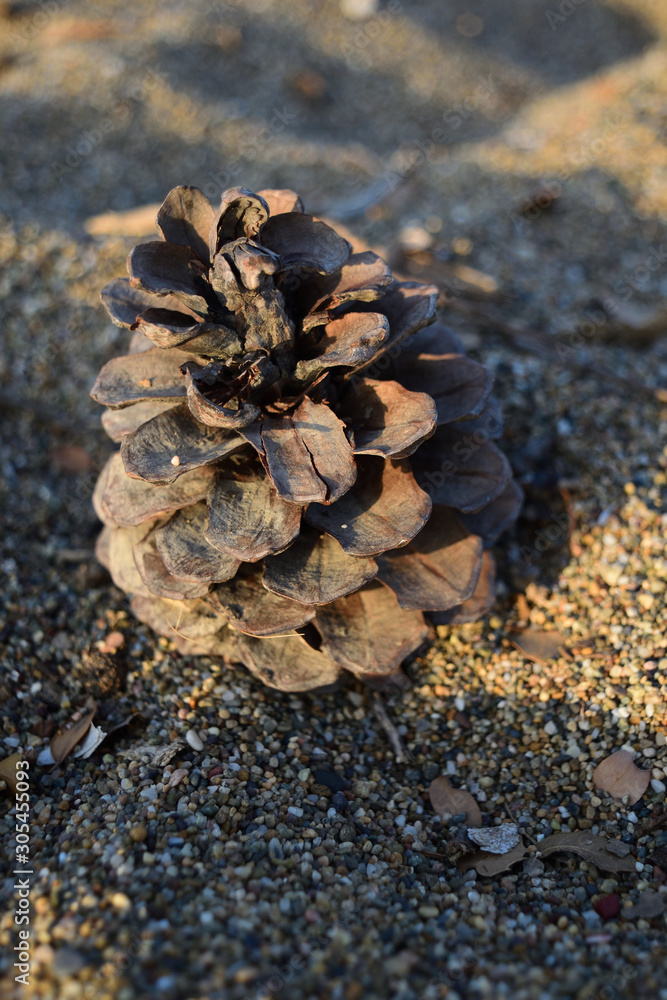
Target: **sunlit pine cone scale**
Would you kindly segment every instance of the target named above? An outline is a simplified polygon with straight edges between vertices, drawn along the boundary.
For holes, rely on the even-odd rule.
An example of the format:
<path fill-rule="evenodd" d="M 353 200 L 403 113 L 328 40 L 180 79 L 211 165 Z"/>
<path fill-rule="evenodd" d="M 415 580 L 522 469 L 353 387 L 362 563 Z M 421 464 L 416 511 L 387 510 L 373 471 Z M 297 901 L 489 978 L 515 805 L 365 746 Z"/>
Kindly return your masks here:
<path fill-rule="evenodd" d="M 494 599 L 494 563 L 488 549 L 517 516 L 522 498 L 505 457 L 493 442 L 501 423 L 491 396 L 492 376 L 483 366 L 465 356 L 455 335 L 434 320 L 437 292 L 435 287 L 394 280 L 385 262 L 373 252 L 358 253 L 329 226 L 307 214 L 293 191 L 228 189 L 217 212 L 197 188 L 180 187 L 171 191 L 156 217 L 162 240 L 135 246 L 128 258 L 129 279 L 114 279 L 101 294 L 113 322 L 134 331 L 127 355 L 112 359 L 99 374 L 91 395 L 107 408 L 102 424 L 121 448 L 108 461 L 97 484 L 93 503 L 105 526 L 97 544 L 98 557 L 130 599 L 135 615 L 186 653 L 218 655 L 243 664 L 269 686 L 294 691 L 331 686 L 345 669 L 372 684 L 402 684 L 401 663 L 424 642 L 431 621 L 455 624 L 481 616 Z"/>

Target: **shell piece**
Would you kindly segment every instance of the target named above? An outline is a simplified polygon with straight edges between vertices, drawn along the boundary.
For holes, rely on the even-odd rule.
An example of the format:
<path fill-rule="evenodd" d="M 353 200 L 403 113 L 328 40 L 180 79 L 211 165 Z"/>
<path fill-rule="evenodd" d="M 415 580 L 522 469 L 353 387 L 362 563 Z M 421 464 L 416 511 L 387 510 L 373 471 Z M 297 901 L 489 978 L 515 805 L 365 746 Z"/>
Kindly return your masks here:
<path fill-rule="evenodd" d="M 482 828 L 471 827 L 467 828 L 467 835 L 477 845 L 493 854 L 505 854 L 517 847 L 520 842 L 518 827 L 513 823 L 504 823 L 499 826 Z"/>

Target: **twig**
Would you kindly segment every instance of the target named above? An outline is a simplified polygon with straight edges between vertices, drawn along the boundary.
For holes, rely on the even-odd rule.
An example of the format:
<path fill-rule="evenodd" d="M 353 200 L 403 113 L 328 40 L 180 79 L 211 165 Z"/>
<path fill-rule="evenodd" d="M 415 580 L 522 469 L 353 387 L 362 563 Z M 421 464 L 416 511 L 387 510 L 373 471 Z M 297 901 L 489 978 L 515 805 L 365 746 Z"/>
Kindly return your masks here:
<path fill-rule="evenodd" d="M 399 735 L 387 712 L 382 698 L 379 692 L 374 692 L 372 696 L 372 709 L 378 720 L 384 729 L 388 737 L 398 763 L 408 763 L 412 760 L 409 754 L 404 748 Z"/>
<path fill-rule="evenodd" d="M 667 823 L 667 809 L 662 809 L 662 811 L 652 818 L 646 821 L 641 828 L 640 832 L 640 836 L 643 836 L 654 831 Z"/>
<path fill-rule="evenodd" d="M 506 801 L 504 801 L 503 806 L 509 817 L 512 823 L 516 825 L 516 820 L 509 807 Z M 537 845 L 538 842 L 526 831 L 522 829 L 521 834 L 527 838 L 533 845 Z"/>

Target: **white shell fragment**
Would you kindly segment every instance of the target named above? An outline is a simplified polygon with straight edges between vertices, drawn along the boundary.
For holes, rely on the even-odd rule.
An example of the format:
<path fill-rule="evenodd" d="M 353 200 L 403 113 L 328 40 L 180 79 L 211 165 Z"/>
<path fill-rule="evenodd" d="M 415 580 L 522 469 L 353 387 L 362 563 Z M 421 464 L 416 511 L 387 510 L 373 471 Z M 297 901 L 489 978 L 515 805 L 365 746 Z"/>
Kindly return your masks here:
<path fill-rule="evenodd" d="M 519 844 L 520 840 L 518 828 L 514 823 L 505 823 L 499 826 L 483 828 L 468 827 L 467 832 L 468 837 L 481 848 L 495 854 L 506 854 Z"/>

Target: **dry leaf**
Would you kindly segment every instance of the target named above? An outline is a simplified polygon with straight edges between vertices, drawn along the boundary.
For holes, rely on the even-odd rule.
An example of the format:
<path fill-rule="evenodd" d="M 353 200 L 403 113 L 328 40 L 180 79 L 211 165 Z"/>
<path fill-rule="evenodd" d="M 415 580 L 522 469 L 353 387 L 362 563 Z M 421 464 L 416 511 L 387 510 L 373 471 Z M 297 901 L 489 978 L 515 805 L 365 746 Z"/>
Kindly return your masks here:
<path fill-rule="evenodd" d="M 0 780 L 4 781 L 7 786 L 12 793 L 16 793 L 16 763 L 23 759 L 23 755 L 19 753 L 14 753 L 0 762 Z"/>
<path fill-rule="evenodd" d="M 481 829 L 469 828 L 467 832 L 470 839 L 484 850 L 493 854 L 504 855 L 516 848 L 520 843 L 518 828 L 515 823 L 504 823 L 498 826 Z"/>
<path fill-rule="evenodd" d="M 83 739 L 91 725 L 97 706 L 95 702 L 91 702 L 82 710 L 74 713 L 69 722 L 69 728 L 62 728 L 55 734 L 51 740 L 49 748 L 54 765 L 58 765 L 67 758 L 78 743 Z M 43 754 L 39 754 L 38 763 L 42 763 Z"/>
<path fill-rule="evenodd" d="M 519 843 L 514 848 L 503 854 L 480 851 L 466 859 L 467 867 L 472 867 L 482 876 L 494 876 L 506 871 L 525 858 L 526 848 L 523 843 Z"/>
<path fill-rule="evenodd" d="M 667 897 L 663 893 L 652 891 L 647 891 L 642 893 L 637 903 L 634 905 L 624 907 L 621 914 L 624 919 L 651 919 L 659 916 L 663 914 L 667 905 Z"/>
<path fill-rule="evenodd" d="M 29 733 L 44 739 L 51 738 L 56 727 L 54 720 L 50 717 L 45 718 L 41 718 L 29 729 Z"/>
<path fill-rule="evenodd" d="M 542 631 L 530 628 L 523 631 L 511 633 L 509 637 L 511 644 L 530 660 L 545 665 L 550 661 L 567 654 L 564 645 L 566 640 L 558 631 Z"/>
<path fill-rule="evenodd" d="M 622 798 L 627 795 L 629 804 L 635 805 L 647 790 L 650 780 L 650 772 L 639 769 L 634 763 L 633 754 L 625 750 L 619 750 L 603 760 L 593 771 L 592 779 L 595 787 L 607 792 L 615 798 Z"/>
<path fill-rule="evenodd" d="M 479 807 L 470 793 L 464 790 L 453 787 L 445 776 L 440 776 L 432 781 L 429 788 L 429 795 L 431 803 L 437 815 L 441 816 L 447 813 L 454 815 L 464 813 L 467 824 L 471 827 L 481 827 L 482 817 Z"/>
<path fill-rule="evenodd" d="M 623 871 L 634 872 L 636 868 L 636 862 L 633 856 L 622 858 L 608 851 L 608 846 L 611 842 L 605 838 L 597 835 L 582 833 L 570 833 L 566 834 L 553 834 L 538 844 L 538 849 L 541 855 L 545 857 L 559 851 L 575 853 L 584 860 L 594 863 L 598 868 L 615 873 Z"/>

